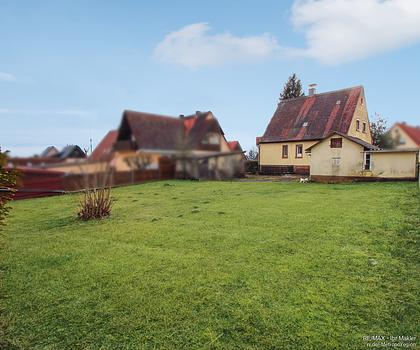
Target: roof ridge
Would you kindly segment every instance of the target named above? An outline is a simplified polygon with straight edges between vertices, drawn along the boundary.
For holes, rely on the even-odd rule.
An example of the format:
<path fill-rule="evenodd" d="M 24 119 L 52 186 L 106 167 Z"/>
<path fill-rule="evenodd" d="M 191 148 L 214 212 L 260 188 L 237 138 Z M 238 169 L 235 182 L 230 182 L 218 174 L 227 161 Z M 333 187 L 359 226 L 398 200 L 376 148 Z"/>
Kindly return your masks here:
<path fill-rule="evenodd" d="M 146 112 L 131 110 L 124 110 L 123 113 L 124 116 L 127 113 L 131 113 L 135 114 L 146 115 L 154 117 L 161 117 L 165 118 L 178 119 L 178 117 L 174 116 L 159 114 L 154 113 Z"/>
<path fill-rule="evenodd" d="M 328 91 L 320 93 L 316 93 L 313 95 L 306 95 L 292 98 L 281 100 L 280 100 L 278 104 L 283 103 L 281 102 L 286 102 L 299 99 L 313 97 L 329 94 L 336 93 L 344 91 L 351 90 L 358 88 L 360 88 L 364 89 L 363 85 L 358 85 L 356 86 L 350 87 L 341 89 Z"/>

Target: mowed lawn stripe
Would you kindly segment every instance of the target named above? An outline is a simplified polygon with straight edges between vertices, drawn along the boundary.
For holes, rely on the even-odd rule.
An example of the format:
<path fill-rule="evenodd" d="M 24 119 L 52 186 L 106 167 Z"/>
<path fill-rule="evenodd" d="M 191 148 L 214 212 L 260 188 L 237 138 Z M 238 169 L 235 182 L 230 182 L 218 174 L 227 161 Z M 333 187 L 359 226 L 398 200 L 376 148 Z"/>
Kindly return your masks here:
<path fill-rule="evenodd" d="M 167 181 L 113 189 L 114 205 L 111 217 L 102 221 L 80 222 L 75 217 L 78 195 L 71 195 L 15 202 L 3 237 L 1 304 L 1 314 L 4 343 L 11 348 L 56 349 L 178 349 L 182 348 L 253 349 L 359 349 L 366 346 L 362 336 L 383 334 L 414 335 L 419 333 L 418 319 L 419 275 L 418 247 L 420 199 L 415 183 L 381 183 L 332 185 L 285 183 L 200 182 Z"/>

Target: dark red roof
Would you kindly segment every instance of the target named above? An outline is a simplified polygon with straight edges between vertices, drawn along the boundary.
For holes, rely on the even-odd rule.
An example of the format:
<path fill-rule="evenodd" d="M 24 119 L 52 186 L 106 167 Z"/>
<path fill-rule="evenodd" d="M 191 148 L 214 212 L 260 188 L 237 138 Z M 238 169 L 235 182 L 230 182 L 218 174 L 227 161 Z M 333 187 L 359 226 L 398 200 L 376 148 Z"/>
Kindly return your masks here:
<path fill-rule="evenodd" d="M 93 151 L 89 158 L 94 161 L 98 161 L 105 158 L 111 153 L 112 149 L 113 146 L 117 139 L 118 134 L 118 130 L 110 130 L 105 136 L 96 147 Z"/>
<path fill-rule="evenodd" d="M 233 151 L 243 151 L 241 146 L 239 142 L 237 141 L 228 141 L 228 145 L 230 150 Z"/>
<path fill-rule="evenodd" d="M 399 123 L 395 124 L 397 125 L 415 142 L 419 147 L 420 145 L 420 127 L 416 126 L 418 127 L 408 125 L 405 123 Z"/>
<path fill-rule="evenodd" d="M 176 150 L 183 146 L 193 148 L 199 144 L 208 131 L 218 131 L 224 134 L 217 120 L 210 111 L 187 116 L 175 117 L 132 111 L 124 111 L 122 121 L 118 132 L 117 141 L 134 141 L 137 149 Z M 186 141 L 186 144 L 182 144 Z"/>
<path fill-rule="evenodd" d="M 308 140 L 315 140 L 324 138 L 333 131 L 347 133 L 351 123 L 359 98 L 364 95 L 363 87 L 360 86 L 351 88 L 285 100 L 280 102 L 260 142 L 270 142 Z"/>

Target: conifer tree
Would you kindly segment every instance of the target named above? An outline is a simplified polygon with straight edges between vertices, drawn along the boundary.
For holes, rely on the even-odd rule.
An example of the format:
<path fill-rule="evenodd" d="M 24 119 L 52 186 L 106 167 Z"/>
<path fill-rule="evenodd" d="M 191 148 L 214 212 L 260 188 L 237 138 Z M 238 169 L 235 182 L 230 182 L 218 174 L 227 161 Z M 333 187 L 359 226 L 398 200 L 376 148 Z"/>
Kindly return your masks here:
<path fill-rule="evenodd" d="M 280 95 L 280 100 L 284 100 L 297 97 L 304 96 L 304 93 L 302 89 L 302 85 L 301 80 L 297 77 L 295 73 L 293 73 L 288 79 L 288 80 L 284 86 L 283 91 Z"/>

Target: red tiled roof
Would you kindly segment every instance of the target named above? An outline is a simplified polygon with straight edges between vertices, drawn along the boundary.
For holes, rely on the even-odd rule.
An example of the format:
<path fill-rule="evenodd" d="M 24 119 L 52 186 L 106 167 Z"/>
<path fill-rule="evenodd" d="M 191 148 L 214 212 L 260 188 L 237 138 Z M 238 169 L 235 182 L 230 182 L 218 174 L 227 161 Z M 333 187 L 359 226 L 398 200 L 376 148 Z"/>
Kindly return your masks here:
<path fill-rule="evenodd" d="M 349 128 L 359 99 L 364 93 L 362 86 L 351 88 L 285 100 L 280 102 L 264 134 L 261 139 L 261 142 L 272 142 L 300 140 L 314 140 L 321 139 L 334 131 L 347 133 Z"/>
<path fill-rule="evenodd" d="M 419 147 L 420 145 L 420 127 L 411 126 L 404 123 L 399 123 L 395 124 L 397 125 L 415 142 Z"/>
<path fill-rule="evenodd" d="M 119 129 L 118 140 L 126 140 L 130 137 L 133 137 L 138 149 L 154 149 L 169 150 L 176 149 L 180 142 L 184 131 L 183 120 L 180 118 L 174 118 L 169 116 L 159 115 L 148 113 L 132 111 L 126 110 L 123 114 L 122 124 Z"/>
<path fill-rule="evenodd" d="M 233 151 L 242 151 L 242 148 L 239 142 L 237 141 L 228 141 L 228 145 L 230 150 Z"/>
<path fill-rule="evenodd" d="M 118 134 L 118 130 L 110 130 L 95 148 L 89 158 L 94 161 L 98 161 L 105 158 L 105 157 L 111 153 L 112 149 L 113 146 L 117 139 Z"/>
<path fill-rule="evenodd" d="M 148 113 L 131 111 L 126 110 L 123 114 L 121 125 L 118 131 L 117 141 L 129 140 L 133 136 L 137 149 L 146 149 L 175 150 L 184 147 L 183 142 L 187 141 L 185 146 L 194 147 L 198 145 L 207 132 L 212 131 L 219 131 L 224 134 L 216 118 L 209 112 L 199 113 L 187 116 L 177 117 L 173 117 Z"/>

